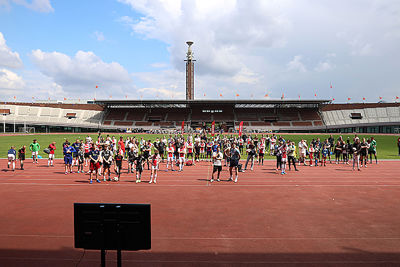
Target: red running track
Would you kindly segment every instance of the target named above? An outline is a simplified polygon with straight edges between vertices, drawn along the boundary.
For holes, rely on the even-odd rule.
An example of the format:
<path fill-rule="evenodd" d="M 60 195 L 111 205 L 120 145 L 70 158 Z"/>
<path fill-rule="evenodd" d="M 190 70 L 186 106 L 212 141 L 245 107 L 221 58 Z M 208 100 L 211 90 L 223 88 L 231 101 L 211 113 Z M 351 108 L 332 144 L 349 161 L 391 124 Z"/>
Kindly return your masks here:
<path fill-rule="evenodd" d="M 74 174 L 64 175 L 61 160 L 57 160 L 56 168 L 48 168 L 44 159 L 37 165 L 27 162 L 24 171 L 0 169 L 0 266 L 77 266 L 99 266 L 100 252 L 74 249 L 73 228 L 73 202 L 152 203 L 152 250 L 142 252 L 123 252 L 123 266 L 298 266 L 400 266 L 400 177 L 398 173 L 400 162 L 388 161 L 354 172 L 346 165 L 329 164 L 325 167 L 301 167 L 299 172 L 290 171 L 284 177 L 274 171 L 274 161 L 267 161 L 264 166 L 255 166 L 255 170 L 241 173 L 237 184 L 228 181 L 209 183 L 210 163 L 203 162 L 195 166 L 186 167 L 182 173 L 160 171 L 157 184 L 134 183 L 134 176 L 124 173 L 120 182 L 109 182 L 89 185 L 86 174 Z M 107 252 L 108 266 L 115 266 L 115 252 Z M 229 177 L 225 167 L 222 177 L 225 181 Z M 0 159 L 0 165 L 3 169 L 7 162 Z M 147 181 L 150 174 L 146 169 L 144 176 Z"/>

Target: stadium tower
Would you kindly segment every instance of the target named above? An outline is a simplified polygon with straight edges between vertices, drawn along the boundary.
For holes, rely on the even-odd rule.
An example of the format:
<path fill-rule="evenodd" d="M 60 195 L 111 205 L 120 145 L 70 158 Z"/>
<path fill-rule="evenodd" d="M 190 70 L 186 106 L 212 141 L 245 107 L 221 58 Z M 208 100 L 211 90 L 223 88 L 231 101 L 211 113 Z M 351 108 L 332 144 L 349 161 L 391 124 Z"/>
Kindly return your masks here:
<path fill-rule="evenodd" d="M 194 64 L 193 53 L 191 47 L 193 45 L 193 41 L 187 41 L 188 48 L 186 62 L 186 100 L 194 100 Z"/>

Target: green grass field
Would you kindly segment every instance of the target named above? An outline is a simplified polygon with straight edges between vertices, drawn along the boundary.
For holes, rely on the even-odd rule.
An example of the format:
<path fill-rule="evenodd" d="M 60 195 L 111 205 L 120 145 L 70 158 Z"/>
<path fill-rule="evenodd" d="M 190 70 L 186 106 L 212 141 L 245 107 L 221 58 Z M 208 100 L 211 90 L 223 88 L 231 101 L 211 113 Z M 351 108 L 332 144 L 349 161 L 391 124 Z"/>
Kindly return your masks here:
<path fill-rule="evenodd" d="M 85 139 L 86 135 L 84 134 L 69 134 L 47 134 L 25 135 L 5 136 L 0 134 L 0 152 L 1 150 L 0 158 L 6 158 L 8 149 L 13 145 L 18 150 L 23 145 L 27 145 L 27 157 L 30 156 L 29 149 L 29 144 L 36 138 L 41 146 L 41 155 L 46 157 L 46 154 L 42 152 L 51 142 L 55 141 L 57 146 L 56 155 L 57 159 L 62 157 L 61 145 L 67 138 L 72 144 L 77 138 L 81 139 Z M 378 157 L 381 159 L 400 159 L 398 155 L 397 141 L 398 135 L 376 135 L 375 137 L 377 144 Z M 310 142 L 314 138 L 320 138 L 324 140 L 329 137 L 329 135 L 319 134 L 283 134 L 282 136 L 286 139 L 294 140 L 296 144 L 303 138 Z M 152 135 L 148 134 L 136 135 L 128 134 L 119 134 L 115 137 L 130 135 L 140 139 L 141 137 L 152 140 L 163 136 L 159 134 Z M 345 140 L 347 137 L 354 138 L 353 134 L 345 135 L 347 134 L 341 134 Z M 361 138 L 365 137 L 368 138 L 373 135 L 364 135 L 360 134 L 359 137 Z M 97 134 L 90 134 L 94 141 L 97 137 Z M 333 135 L 336 138 L 340 135 Z M 269 155 L 268 158 L 272 158 Z"/>

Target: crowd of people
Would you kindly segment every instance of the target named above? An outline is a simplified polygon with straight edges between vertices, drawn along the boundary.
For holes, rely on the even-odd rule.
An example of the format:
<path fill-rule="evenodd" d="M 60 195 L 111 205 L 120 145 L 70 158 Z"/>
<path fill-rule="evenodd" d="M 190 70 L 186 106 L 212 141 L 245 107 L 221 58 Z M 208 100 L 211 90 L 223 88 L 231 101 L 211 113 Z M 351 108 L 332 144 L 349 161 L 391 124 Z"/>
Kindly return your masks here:
<path fill-rule="evenodd" d="M 179 134 L 164 136 L 153 141 L 128 135 L 125 140 L 121 135 L 118 139 L 114 136 L 103 136 L 99 134 L 97 140 L 93 140 L 89 135 L 83 140 L 77 139 L 72 143 L 67 140 L 62 144 L 62 148 L 66 175 L 73 172 L 90 174 L 89 182 L 119 181 L 125 165 L 126 172 L 135 174 L 137 184 L 142 181 L 142 173 L 147 168 L 150 172 L 150 183 L 157 183 L 157 178 L 161 163 L 165 163 L 165 171 L 182 171 L 189 165 L 195 165 L 200 161 L 210 161 L 212 165 L 212 175 L 209 182 L 213 182 L 216 174 L 216 180 L 221 181 L 220 176 L 223 166 L 229 167 L 229 181 L 237 182 L 239 173 L 254 169 L 254 164 L 263 165 L 266 154 L 276 157 L 276 171 L 284 175 L 292 169 L 299 172 L 298 165 L 311 166 L 326 166 L 327 162 L 337 164 L 348 164 L 352 162 L 353 170 L 364 168 L 374 160 L 377 165 L 377 143 L 374 137 L 361 139 L 356 135 L 351 139 L 344 140 L 340 135 L 336 140 L 332 135 L 325 140 L 313 139 L 309 142 L 303 138 L 297 145 L 294 141 L 286 140 L 283 136 L 271 135 L 248 135 L 238 136 L 217 134 L 211 137 L 204 134 L 189 134 L 185 136 Z M 52 142 L 43 151 L 48 155 L 46 164 L 50 167 L 54 167 L 54 157 L 56 148 L 56 142 Z M 38 163 L 38 157 L 41 147 L 35 138 L 29 147 L 34 165 Z M 15 171 L 15 163 L 17 159 L 17 152 L 13 145 L 8 152 L 8 167 Z M 24 169 L 27 149 L 25 145 L 18 150 L 18 157 L 21 169 Z M 243 165 L 240 161 L 242 157 L 246 158 Z"/>

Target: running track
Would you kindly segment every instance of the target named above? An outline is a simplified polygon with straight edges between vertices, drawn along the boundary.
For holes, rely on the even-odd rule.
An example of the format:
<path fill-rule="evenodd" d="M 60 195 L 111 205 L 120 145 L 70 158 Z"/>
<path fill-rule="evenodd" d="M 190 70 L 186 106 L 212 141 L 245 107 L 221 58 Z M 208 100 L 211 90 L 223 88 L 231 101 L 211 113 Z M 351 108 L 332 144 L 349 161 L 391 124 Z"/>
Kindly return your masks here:
<path fill-rule="evenodd" d="M 56 168 L 48 168 L 44 159 L 37 165 L 27 163 L 24 171 L 8 172 L 5 160 L 0 160 L 0 266 L 77 266 L 99 266 L 100 253 L 96 251 L 85 251 L 73 248 L 73 202 L 152 203 L 152 250 L 140 252 L 123 252 L 123 266 L 275 266 L 400 266 L 400 162 L 387 161 L 371 165 L 360 172 L 353 172 L 349 166 L 330 164 L 326 167 L 301 167 L 299 172 L 290 172 L 285 176 L 275 173 L 273 161 L 267 161 L 264 166 L 256 166 L 253 172 L 240 173 L 238 184 L 230 182 L 209 183 L 210 172 L 209 163 L 203 162 L 195 166 L 186 167 L 183 173 L 160 171 L 157 185 L 145 183 L 136 184 L 132 175 L 123 174 L 122 181 L 88 185 L 88 175 L 80 174 L 63 175 L 61 160 L 57 160 Z M 115 266 L 115 252 L 107 252 L 108 266 Z M 225 181 L 228 177 L 226 167 L 222 176 Z M 150 174 L 146 169 L 144 176 L 147 181 Z"/>

